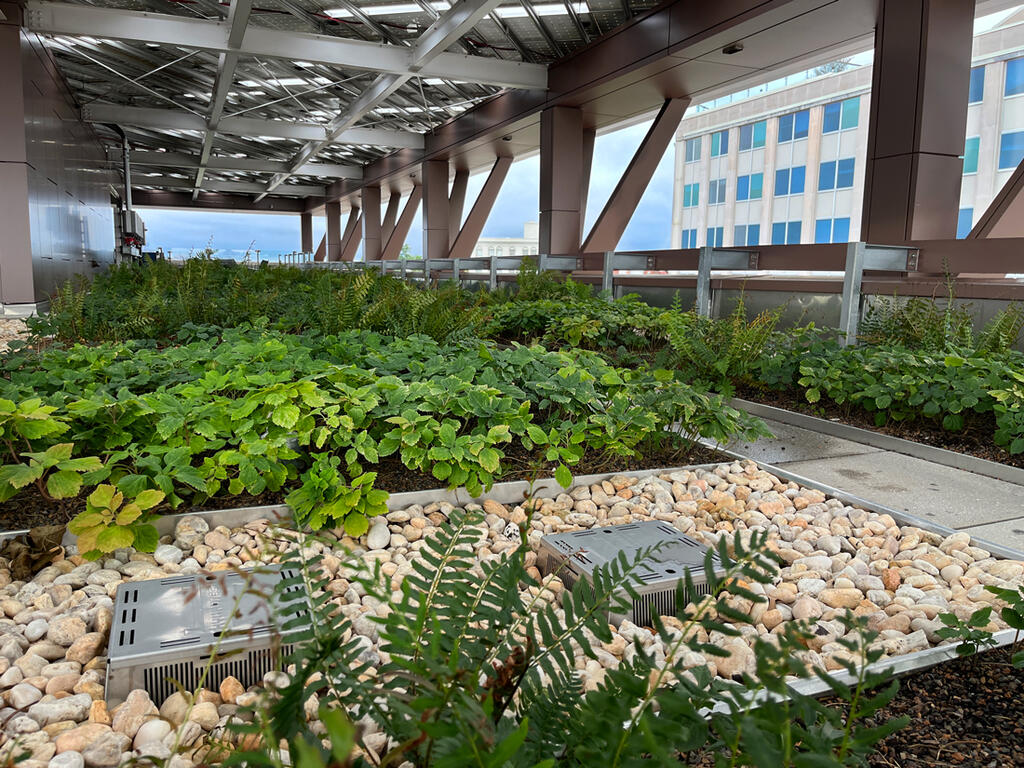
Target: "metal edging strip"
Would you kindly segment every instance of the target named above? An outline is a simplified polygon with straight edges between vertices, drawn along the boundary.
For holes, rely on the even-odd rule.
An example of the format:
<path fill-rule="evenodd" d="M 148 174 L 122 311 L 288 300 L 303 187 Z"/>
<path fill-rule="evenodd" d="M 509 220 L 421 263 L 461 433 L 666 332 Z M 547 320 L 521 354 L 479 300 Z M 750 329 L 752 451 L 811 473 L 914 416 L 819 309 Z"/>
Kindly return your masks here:
<path fill-rule="evenodd" d="M 945 449 L 927 445 L 881 433 L 780 408 L 732 397 L 729 404 L 736 408 L 762 418 L 775 420 L 796 427 L 902 454 L 950 467 L 1024 486 L 1024 469 L 1014 467 Z"/>

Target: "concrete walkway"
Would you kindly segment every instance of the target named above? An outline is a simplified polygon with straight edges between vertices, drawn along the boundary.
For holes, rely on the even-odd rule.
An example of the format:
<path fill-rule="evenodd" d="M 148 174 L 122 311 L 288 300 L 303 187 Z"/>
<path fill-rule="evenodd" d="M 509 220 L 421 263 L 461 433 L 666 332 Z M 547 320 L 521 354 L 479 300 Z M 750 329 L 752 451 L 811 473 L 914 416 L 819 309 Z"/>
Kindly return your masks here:
<path fill-rule="evenodd" d="M 775 434 L 774 438 L 729 446 L 732 450 L 874 502 L 952 527 L 982 538 L 1024 551 L 1024 486 L 933 463 L 928 461 L 768 420 L 769 429 Z"/>

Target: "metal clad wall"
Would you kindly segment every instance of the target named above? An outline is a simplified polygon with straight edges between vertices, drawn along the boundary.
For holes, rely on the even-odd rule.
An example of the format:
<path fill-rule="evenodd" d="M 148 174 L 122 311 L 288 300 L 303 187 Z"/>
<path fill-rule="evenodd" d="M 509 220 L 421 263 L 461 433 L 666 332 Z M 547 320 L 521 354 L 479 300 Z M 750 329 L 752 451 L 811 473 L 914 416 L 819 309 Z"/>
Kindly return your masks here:
<path fill-rule="evenodd" d="M 73 102 L 38 36 L 6 24 L 0 31 L 7 41 L 4 71 L 14 76 L 7 81 L 9 89 L 0 122 L 6 147 L 1 158 L 7 194 L 12 205 L 0 211 L 1 228 L 12 235 L 0 249 L 0 300 L 4 305 L 29 304 L 46 300 L 59 285 L 76 273 L 90 273 L 114 261 L 114 223 L 109 186 L 117 181 L 91 128 L 79 121 Z M 20 99 L 13 98 L 20 82 Z"/>

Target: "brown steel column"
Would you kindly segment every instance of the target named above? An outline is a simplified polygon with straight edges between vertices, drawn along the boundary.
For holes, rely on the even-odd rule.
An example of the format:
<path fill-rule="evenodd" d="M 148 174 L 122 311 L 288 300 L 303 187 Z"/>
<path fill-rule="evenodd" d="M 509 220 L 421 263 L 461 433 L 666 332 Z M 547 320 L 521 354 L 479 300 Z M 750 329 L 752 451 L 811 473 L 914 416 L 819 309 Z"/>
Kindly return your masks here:
<path fill-rule="evenodd" d="M 450 204 L 448 184 L 449 168 L 447 160 L 434 160 L 424 162 L 422 167 L 423 185 L 423 258 L 430 259 L 448 258 L 450 246 Z"/>
<path fill-rule="evenodd" d="M 452 183 L 449 198 L 449 242 L 454 243 L 459 233 L 461 227 L 469 175 L 468 169 L 456 169 Z"/>
<path fill-rule="evenodd" d="M 387 208 L 386 208 L 381 228 L 381 238 L 383 245 L 389 241 L 397 219 L 399 207 L 401 200 L 401 194 L 397 192 L 393 191 L 389 195 Z M 386 249 L 382 244 L 382 254 Z M 384 255 L 383 258 L 388 258 Z"/>
<path fill-rule="evenodd" d="M 336 261 L 340 260 L 342 237 L 340 215 L 340 201 L 329 201 L 325 203 L 326 225 L 326 239 L 327 243 L 326 252 L 328 261 Z"/>
<path fill-rule="evenodd" d="M 304 253 L 309 253 L 313 251 L 313 222 L 311 213 L 305 212 L 300 215 L 301 245 L 301 251 Z"/>
<path fill-rule="evenodd" d="M 314 261 L 324 261 L 326 257 L 326 233 L 321 239 L 314 253 Z"/>
<path fill-rule="evenodd" d="M 367 186 L 362 189 L 362 217 L 363 239 L 363 255 L 364 261 L 379 260 L 383 249 L 381 219 L 381 191 L 379 186 Z"/>
<path fill-rule="evenodd" d="M 470 258 L 473 254 L 473 250 L 480 236 L 502 186 L 512 162 L 512 157 L 498 157 L 495 162 L 462 228 L 451 249 L 451 258 Z"/>
<path fill-rule="evenodd" d="M 913 239 L 945 239 L 955 237 L 962 175 L 961 155 L 964 147 L 975 7 L 975 0 L 880 0 L 876 36 L 861 239 L 882 244 Z"/>
<path fill-rule="evenodd" d="M 574 254 L 579 252 L 584 213 L 579 209 L 583 200 L 584 164 L 584 133 L 581 109 L 567 107 L 552 107 L 541 112 L 540 163 L 540 184 L 539 253 L 544 254 Z"/>
<path fill-rule="evenodd" d="M 344 232 L 341 240 L 340 253 L 339 257 L 341 261 L 353 261 L 356 252 L 362 240 L 361 217 L 361 209 L 357 207 L 351 207 Z"/>
<path fill-rule="evenodd" d="M 419 207 L 422 197 L 422 185 L 415 185 L 412 190 L 408 199 L 389 237 L 383 253 L 383 259 L 398 259 L 408 234 L 414 216 Z"/>
<path fill-rule="evenodd" d="M 645 191 L 657 167 L 675 135 L 690 100 L 686 97 L 666 100 L 621 178 L 582 246 L 582 252 L 593 253 L 615 250 Z"/>

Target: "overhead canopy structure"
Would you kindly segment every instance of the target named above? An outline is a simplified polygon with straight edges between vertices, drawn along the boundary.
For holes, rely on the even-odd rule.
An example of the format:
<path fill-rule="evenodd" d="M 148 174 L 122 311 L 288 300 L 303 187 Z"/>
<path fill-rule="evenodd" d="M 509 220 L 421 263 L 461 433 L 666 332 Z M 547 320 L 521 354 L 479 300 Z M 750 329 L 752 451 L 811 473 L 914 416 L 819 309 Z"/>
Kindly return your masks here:
<path fill-rule="evenodd" d="M 424 255 L 439 258 L 466 254 L 474 245 L 513 159 L 540 151 L 540 248 L 550 254 L 614 250 L 684 112 L 691 105 L 875 47 L 883 52 L 875 70 L 884 107 L 872 115 L 868 231 L 887 240 L 951 237 L 956 205 L 973 18 L 1015 5 L 1013 0 L 665 0 L 351 0 L 29 0 L 24 9 L 23 27 L 45 40 L 82 113 L 113 151 L 124 130 L 131 147 L 133 195 L 140 204 L 283 211 L 303 214 L 303 250 L 312 251 L 310 215 L 325 212 L 328 232 L 318 251 L 324 259 L 351 258 L 360 242 L 369 258 L 395 255 L 417 205 L 424 210 Z M 595 133 L 657 115 L 591 233 L 582 231 Z M 462 225 L 467 173 L 490 168 L 484 190 Z"/>

